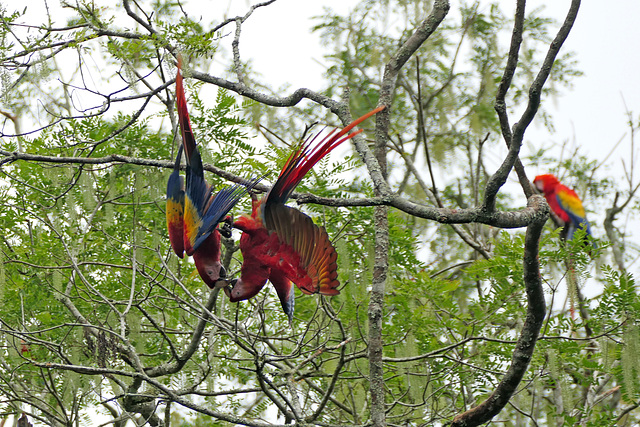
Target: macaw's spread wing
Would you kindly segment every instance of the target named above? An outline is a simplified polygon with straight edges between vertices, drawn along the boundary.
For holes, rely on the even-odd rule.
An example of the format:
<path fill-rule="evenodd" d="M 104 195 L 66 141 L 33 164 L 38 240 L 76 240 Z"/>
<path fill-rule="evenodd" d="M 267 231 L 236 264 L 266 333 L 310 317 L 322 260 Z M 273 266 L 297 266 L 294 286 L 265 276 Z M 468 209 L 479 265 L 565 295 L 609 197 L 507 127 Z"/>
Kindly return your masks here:
<path fill-rule="evenodd" d="M 183 178 L 179 175 L 179 168 L 183 146 L 179 146 L 174 169 L 167 183 L 167 196 L 166 215 L 167 225 L 171 246 L 178 257 L 183 258 L 184 254 L 183 219 L 185 191 Z"/>
<path fill-rule="evenodd" d="M 225 187 L 216 194 L 212 194 L 212 189 L 205 181 L 202 172 L 202 164 L 197 149 L 193 155 L 191 167 L 187 166 L 187 185 L 185 203 L 184 223 L 185 235 L 185 249 L 188 255 L 192 255 L 195 250 L 204 242 L 240 199 L 259 182 L 260 178 L 254 179 L 242 184 L 235 184 L 231 186 Z"/>
<path fill-rule="evenodd" d="M 294 271 L 288 274 L 289 278 L 306 294 L 319 293 L 326 295 L 337 295 L 339 283 L 337 279 L 337 254 L 329 239 L 328 235 L 325 229 L 314 224 L 311 218 L 298 210 L 281 204 L 265 205 L 263 215 L 265 227 L 272 233 L 276 234 L 281 243 L 280 254 L 282 260 L 290 264 Z"/>
<path fill-rule="evenodd" d="M 229 212 L 239 201 L 246 194 L 259 182 L 261 178 L 256 178 L 244 184 L 235 184 L 224 188 L 214 195 L 210 194 L 209 199 L 205 201 L 204 207 L 202 211 L 202 220 L 194 242 L 194 247 L 197 249 L 204 240 L 211 234 L 218 224 L 226 217 Z"/>

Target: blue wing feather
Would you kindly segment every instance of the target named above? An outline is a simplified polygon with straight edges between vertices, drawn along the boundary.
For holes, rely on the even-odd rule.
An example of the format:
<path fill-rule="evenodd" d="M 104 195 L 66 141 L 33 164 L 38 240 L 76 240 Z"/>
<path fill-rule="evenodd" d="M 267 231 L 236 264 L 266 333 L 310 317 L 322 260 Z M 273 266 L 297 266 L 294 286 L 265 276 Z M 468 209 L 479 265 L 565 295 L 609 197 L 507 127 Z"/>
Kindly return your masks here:
<path fill-rule="evenodd" d="M 258 177 L 250 180 L 243 184 L 237 184 L 223 188 L 214 196 L 209 193 L 208 200 L 203 201 L 201 216 L 203 218 L 201 227 L 197 234 L 193 249 L 197 249 L 204 240 L 214 231 L 216 227 L 241 198 L 251 190 L 259 183 L 262 177 Z M 198 206 L 199 211 L 201 206 Z"/>
<path fill-rule="evenodd" d="M 184 198 L 185 191 L 184 190 L 184 183 L 183 178 L 179 175 L 179 170 L 183 148 L 182 145 L 180 145 L 177 152 L 175 164 L 173 172 L 171 174 L 167 183 L 167 199 L 180 200 Z"/>

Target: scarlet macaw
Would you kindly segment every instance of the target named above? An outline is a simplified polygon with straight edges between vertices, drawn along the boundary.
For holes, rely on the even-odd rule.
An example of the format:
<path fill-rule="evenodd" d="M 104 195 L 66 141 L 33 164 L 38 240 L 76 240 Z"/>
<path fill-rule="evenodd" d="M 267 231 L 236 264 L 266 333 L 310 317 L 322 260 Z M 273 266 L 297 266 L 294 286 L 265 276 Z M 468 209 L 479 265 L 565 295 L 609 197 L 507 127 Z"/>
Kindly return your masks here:
<path fill-rule="evenodd" d="M 190 124 L 183 84 L 183 80 L 180 70 L 181 64 L 179 59 L 176 81 L 176 95 L 178 115 L 183 144 L 178 150 L 175 166 L 167 185 L 167 222 L 171 244 L 175 253 L 182 259 L 184 251 L 189 256 L 193 256 L 196 267 L 202 279 L 210 288 L 214 288 L 226 274 L 220 262 L 220 248 L 221 234 L 217 227 L 223 220 L 231 222 L 226 216 L 239 199 L 257 184 L 259 179 L 251 180 L 243 186 L 238 184 L 224 188 L 214 195 L 211 187 L 205 182 L 202 162 Z M 180 161 L 183 147 L 187 163 L 186 172 L 186 190 L 179 172 Z M 230 230 L 225 231 L 230 237 Z"/>
<path fill-rule="evenodd" d="M 552 174 L 543 174 L 535 177 L 534 184 L 537 189 L 543 193 L 551 209 L 565 224 L 565 230 L 563 233 L 567 240 L 573 239 L 574 234 L 577 229 L 585 229 L 586 233 L 591 235 L 591 231 L 589 223 L 586 218 L 585 210 L 579 197 L 573 190 L 560 183 L 558 179 Z"/>
<path fill-rule="evenodd" d="M 347 133 L 356 126 L 385 107 L 379 107 L 356 120 L 339 132 L 332 131 L 318 143 L 314 144 L 318 135 L 309 138 L 291 154 L 273 187 L 262 199 L 253 198 L 251 216 L 243 215 L 232 225 L 243 232 L 239 245 L 243 256 L 240 277 L 229 282 L 232 288 L 224 288 L 232 303 L 256 296 L 269 279 L 275 288 L 284 311 L 291 322 L 294 310 L 294 290 L 292 282 L 305 294 L 319 293 L 325 295 L 337 295 L 339 283 L 337 279 L 337 254 L 329 239 L 325 229 L 314 224 L 311 218 L 300 211 L 284 204 L 305 175 L 315 164 L 337 146 L 362 131 Z"/>

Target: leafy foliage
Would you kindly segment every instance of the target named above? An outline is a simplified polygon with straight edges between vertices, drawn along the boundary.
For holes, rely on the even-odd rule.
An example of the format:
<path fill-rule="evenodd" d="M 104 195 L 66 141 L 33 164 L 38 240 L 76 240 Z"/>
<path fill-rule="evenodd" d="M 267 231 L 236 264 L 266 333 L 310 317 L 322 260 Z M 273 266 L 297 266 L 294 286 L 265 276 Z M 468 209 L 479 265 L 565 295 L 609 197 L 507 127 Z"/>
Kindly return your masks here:
<path fill-rule="evenodd" d="M 2 58 L 2 107 L 30 122 L 30 131 L 4 133 L 0 148 L 0 411 L 3 417 L 26 411 L 43 425 L 95 425 L 97 412 L 121 427 L 129 420 L 154 425 L 264 425 L 263 421 L 318 425 L 366 425 L 371 424 L 369 306 L 377 252 L 373 201 L 364 206 L 309 204 L 301 208 L 327 229 L 337 249 L 341 295 L 331 298 L 296 295 L 296 318 L 290 327 L 270 284 L 253 299 L 235 304 L 202 283 L 190 259 L 176 259 L 169 247 L 164 214 L 164 190 L 177 147 L 172 79 L 174 55 L 180 50 L 194 70 L 206 70 L 214 58 L 226 63 L 225 35 L 254 13 L 218 23 L 193 18 L 188 5 L 165 1 L 124 3 L 124 8 L 88 3 L 67 4 L 66 27 L 53 31 L 54 22 L 30 27 L 34 34 L 20 35 L 25 12 L 2 10 L 0 54 Z M 388 264 L 384 311 L 383 370 L 388 425 L 445 425 L 459 413 L 487 399 L 510 366 L 527 311 L 523 261 L 524 233 L 473 223 L 452 225 L 430 221 L 393 209 L 388 212 Z M 494 420 L 509 425 L 633 425 L 640 418 L 639 300 L 634 277 L 619 265 L 606 265 L 608 251 L 629 243 L 601 239 L 596 250 L 579 237 L 565 244 L 550 224 L 542 237 L 539 255 L 549 310 L 530 367 L 509 404 Z M 458 209 L 480 206 L 490 174 L 506 152 L 493 106 L 508 52 L 502 36 L 510 33 L 513 23 L 496 2 L 486 7 L 463 2 L 406 64 L 397 83 L 387 144 L 388 174 L 393 190 L 418 204 Z M 264 88 L 249 64 L 230 64 L 234 77 L 244 75 L 245 82 L 219 87 L 213 95 L 203 83 L 187 78 L 188 101 L 195 135 L 211 168 L 206 179 L 217 189 L 230 177 L 262 176 L 272 182 L 294 146 L 304 135 L 302 122 L 336 123 L 314 105 L 277 112 L 255 101 L 242 101 L 231 92 L 246 93 L 252 87 Z M 338 99 L 346 86 L 353 117 L 368 111 L 378 103 L 382 70 L 392 52 L 419 27 L 430 7 L 416 0 L 363 2 L 347 18 L 328 11 L 316 20 L 315 30 L 330 48 L 324 95 Z M 323 159 L 296 190 L 324 198 L 374 200 L 375 191 L 357 154 Z M 527 14 L 518 70 L 506 100 L 513 110 L 522 106 L 555 24 L 538 9 Z M 593 178 L 597 162 L 576 154 L 557 160 L 541 150 L 523 162 L 572 178 L 594 207 L 608 203 L 614 184 L 610 178 Z M 570 53 L 555 61 L 551 84 L 543 88 L 543 96 L 553 96 L 580 74 Z M 237 276 L 242 260 L 235 236 L 224 241 L 226 270 Z M 500 192 L 496 204 L 503 211 L 520 208 L 525 202 L 521 195 Z M 236 216 L 250 211 L 249 200 L 243 200 L 232 213 Z M 581 296 L 581 289 L 600 285 L 603 292 Z M 566 284 L 569 273 L 578 279 L 574 290 Z M 373 136 L 372 123 L 363 123 L 366 135 Z M 542 110 L 547 127 L 553 124 Z"/>

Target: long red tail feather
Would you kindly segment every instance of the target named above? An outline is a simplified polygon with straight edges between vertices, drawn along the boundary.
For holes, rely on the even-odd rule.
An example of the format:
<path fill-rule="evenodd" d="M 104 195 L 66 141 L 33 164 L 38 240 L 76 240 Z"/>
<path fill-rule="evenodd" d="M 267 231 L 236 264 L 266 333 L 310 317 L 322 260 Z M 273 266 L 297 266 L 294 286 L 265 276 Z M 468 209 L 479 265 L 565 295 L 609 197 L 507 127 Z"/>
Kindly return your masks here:
<path fill-rule="evenodd" d="M 183 78 L 181 73 L 182 65 L 182 59 L 180 55 L 178 57 L 178 66 L 176 78 L 176 91 L 178 115 L 186 159 L 190 163 L 192 154 L 196 147 L 196 142 L 191 128 L 189 115 L 187 107 L 183 83 Z"/>
<path fill-rule="evenodd" d="M 281 172 L 278 179 L 269 193 L 266 203 L 284 203 L 309 170 L 325 156 L 340 144 L 361 132 L 361 130 L 349 133 L 353 128 L 375 114 L 383 110 L 385 106 L 380 106 L 359 118 L 338 132 L 332 131 L 327 134 L 319 143 L 315 144 L 318 134 L 308 139 L 296 150 L 291 154 Z"/>

